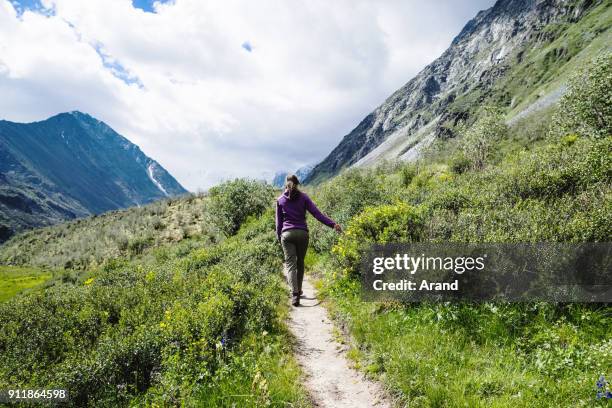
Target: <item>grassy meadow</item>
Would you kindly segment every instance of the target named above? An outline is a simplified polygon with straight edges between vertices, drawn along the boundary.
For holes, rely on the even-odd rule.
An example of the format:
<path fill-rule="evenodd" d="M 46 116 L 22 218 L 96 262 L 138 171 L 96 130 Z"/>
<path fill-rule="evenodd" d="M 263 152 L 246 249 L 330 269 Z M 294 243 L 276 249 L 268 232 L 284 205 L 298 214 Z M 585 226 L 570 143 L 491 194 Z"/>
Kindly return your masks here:
<path fill-rule="evenodd" d="M 13 267 L 0 265 L 0 302 L 6 301 L 21 292 L 30 289 L 39 287 L 54 276 L 51 272 L 29 267 Z"/>

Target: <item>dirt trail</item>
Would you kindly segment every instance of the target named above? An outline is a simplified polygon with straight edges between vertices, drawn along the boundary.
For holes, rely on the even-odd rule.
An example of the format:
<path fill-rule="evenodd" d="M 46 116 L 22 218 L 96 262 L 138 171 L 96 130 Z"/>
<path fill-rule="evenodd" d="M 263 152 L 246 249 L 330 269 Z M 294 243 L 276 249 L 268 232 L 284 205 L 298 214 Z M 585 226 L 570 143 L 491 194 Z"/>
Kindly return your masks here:
<path fill-rule="evenodd" d="M 290 316 L 289 327 L 297 339 L 296 358 L 307 375 L 305 386 L 309 391 L 316 407 L 345 408 L 388 408 L 391 404 L 383 397 L 384 393 L 379 384 L 368 380 L 360 373 L 349 367 L 345 354 L 346 348 L 334 340 L 332 333 L 333 326 L 328 317 L 325 309 L 316 298 L 316 291 L 305 278 L 303 285 L 304 296 L 299 307 L 293 307 Z"/>

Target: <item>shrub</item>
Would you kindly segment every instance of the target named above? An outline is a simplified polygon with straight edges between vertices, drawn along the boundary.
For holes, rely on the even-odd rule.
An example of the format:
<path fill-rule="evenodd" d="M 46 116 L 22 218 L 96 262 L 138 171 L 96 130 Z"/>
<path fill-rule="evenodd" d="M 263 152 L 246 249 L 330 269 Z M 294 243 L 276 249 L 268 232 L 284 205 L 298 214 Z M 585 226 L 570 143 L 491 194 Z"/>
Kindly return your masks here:
<path fill-rule="evenodd" d="M 600 140 L 573 138 L 569 145 L 564 141 L 558 144 L 546 146 L 533 151 L 522 153 L 516 156 L 516 162 L 506 167 L 506 175 L 498 185 L 502 193 L 511 201 L 516 199 L 535 198 L 549 199 L 562 196 L 570 193 L 574 194 L 592 184 L 601 182 L 606 183 L 612 179 L 612 159 L 609 153 L 612 143 L 612 139 L 608 138 Z"/>
<path fill-rule="evenodd" d="M 392 198 L 384 191 L 387 180 L 381 176 L 375 176 L 375 170 L 367 169 L 350 169 L 320 187 L 316 194 L 315 201 L 319 208 L 337 222 L 344 225 L 367 206 L 376 205 Z M 339 236 L 326 227 L 316 222 L 309 225 L 311 242 L 314 248 L 319 251 L 329 251 Z"/>
<path fill-rule="evenodd" d="M 458 174 L 462 174 L 469 169 L 471 165 L 471 162 L 463 153 L 454 155 L 451 159 L 450 167 L 453 173 Z"/>
<path fill-rule="evenodd" d="M 127 249 L 132 256 L 142 254 L 145 249 L 151 246 L 154 241 L 152 237 L 146 237 L 137 237 L 130 240 L 127 246 Z"/>
<path fill-rule="evenodd" d="M 129 238 L 124 234 L 122 234 L 118 236 L 117 235 L 116 240 L 117 248 L 122 252 L 127 250 L 129 245 Z"/>
<path fill-rule="evenodd" d="M 345 233 L 339 240 L 332 250 L 347 275 L 357 276 L 361 254 L 372 244 L 418 242 L 422 237 L 425 222 L 423 209 L 411 206 L 405 203 L 400 203 L 367 208 L 352 220 L 347 227 Z"/>
<path fill-rule="evenodd" d="M 416 175 L 417 171 L 414 165 L 407 165 L 403 167 L 402 167 L 400 171 L 401 181 L 401 185 L 405 187 L 409 186 Z"/>
<path fill-rule="evenodd" d="M 134 406 L 134 398 L 143 397 L 154 406 L 178 405 L 204 388 L 212 390 L 235 370 L 233 352 L 243 338 L 277 330 L 279 305 L 283 296 L 279 250 L 268 215 L 251 221 L 244 230 L 214 246 L 203 249 L 201 243 L 180 242 L 163 251 L 163 256 L 151 257 L 148 263 L 116 259 L 93 271 L 82 285 L 75 278 L 70 285 L 56 285 L 39 292 L 21 295 L 0 304 L 0 388 L 11 386 L 30 388 L 41 385 L 69 387 L 72 404 L 76 406 Z M 138 248 L 148 240 L 138 239 L 131 242 Z"/>
<path fill-rule="evenodd" d="M 596 58 L 589 64 L 574 75 L 570 81 L 567 93 L 561 98 L 558 111 L 554 118 L 555 125 L 554 132 L 559 132 L 564 136 L 569 133 L 575 132 L 588 137 L 600 138 L 610 136 L 612 131 L 612 86 L 612 52 L 606 52 Z"/>
<path fill-rule="evenodd" d="M 461 125 L 458 130 L 462 140 L 462 148 L 466 158 L 470 160 L 471 164 L 474 169 L 482 169 L 491 152 L 491 148 L 497 140 L 505 138 L 508 133 L 508 128 L 504 121 L 503 116 L 500 110 L 492 107 L 485 107 L 482 113 L 473 125 L 468 128 L 464 125 Z"/>
<path fill-rule="evenodd" d="M 472 199 L 467 188 L 459 188 L 453 185 L 452 187 L 440 188 L 433 192 L 428 198 L 427 202 L 434 208 L 449 210 L 456 214 L 462 209 L 473 205 Z"/>
<path fill-rule="evenodd" d="M 210 206 L 209 204 L 210 219 L 223 233 L 229 236 L 235 234 L 238 230 L 243 222 L 250 216 L 255 215 L 261 215 L 271 204 L 274 191 L 273 187 L 267 184 L 256 181 L 244 179 L 235 179 L 235 180 L 223 183 L 210 189 Z"/>
<path fill-rule="evenodd" d="M 156 216 L 151 219 L 151 227 L 155 230 L 161 230 L 165 228 L 165 226 L 163 222 L 159 217 Z"/>

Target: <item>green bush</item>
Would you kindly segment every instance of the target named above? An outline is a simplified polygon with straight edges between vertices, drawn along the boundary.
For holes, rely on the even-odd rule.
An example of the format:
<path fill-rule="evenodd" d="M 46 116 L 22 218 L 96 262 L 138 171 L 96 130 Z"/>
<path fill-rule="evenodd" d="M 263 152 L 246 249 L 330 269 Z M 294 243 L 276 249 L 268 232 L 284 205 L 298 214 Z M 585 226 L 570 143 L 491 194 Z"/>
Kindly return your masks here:
<path fill-rule="evenodd" d="M 499 109 L 491 107 L 485 107 L 474 124 L 468 128 L 464 125 L 459 127 L 458 132 L 461 138 L 462 149 L 466 158 L 471 162 L 472 168 L 477 169 L 482 169 L 491 153 L 492 147 L 496 142 L 505 138 L 508 133 L 508 128 L 504 121 L 503 115 Z"/>
<path fill-rule="evenodd" d="M 350 169 L 317 189 L 315 202 L 319 208 L 337 222 L 344 225 L 367 206 L 375 205 L 393 198 L 387 194 L 385 186 L 387 182 L 384 174 L 378 176 L 372 171 L 364 171 L 360 169 Z M 339 237 L 327 227 L 315 222 L 309 223 L 311 245 L 320 252 L 328 252 Z"/>
<path fill-rule="evenodd" d="M 212 390 L 230 374 L 234 351 L 246 337 L 279 332 L 278 311 L 284 292 L 280 275 L 281 257 L 270 220 L 271 210 L 264 217 L 250 220 L 238 234 L 214 246 L 191 245 L 186 241 L 170 249 L 157 249 L 157 256 L 144 261 L 115 260 L 108 262 L 101 268 L 90 272 L 90 277 L 83 282 L 50 287 L 43 291 L 18 296 L 0 305 L 0 388 L 49 386 L 68 387 L 73 406 L 126 406 L 139 397 L 156 405 L 170 405 L 191 399 L 196 406 L 202 388 Z M 138 249 L 148 240 L 136 240 Z M 257 374 L 252 370 L 247 373 L 252 378 Z"/>
<path fill-rule="evenodd" d="M 144 250 L 152 245 L 154 240 L 153 237 L 136 237 L 128 241 L 127 248 L 129 254 L 133 256 L 143 254 Z"/>
<path fill-rule="evenodd" d="M 407 165 L 403 167 L 402 167 L 400 171 L 401 181 L 402 186 L 406 187 L 410 185 L 417 173 L 417 168 L 413 165 Z"/>
<path fill-rule="evenodd" d="M 509 199 L 516 198 L 540 198 L 545 199 L 563 196 L 565 194 L 574 194 L 590 185 L 597 183 L 609 183 L 612 179 L 612 159 L 609 152 L 612 147 L 612 139 L 591 140 L 577 137 L 571 144 L 562 143 L 550 145 L 531 152 L 518 154 L 515 162 L 507 166 L 507 175 L 500 185 L 500 189 Z"/>
<path fill-rule="evenodd" d="M 467 158 L 463 152 L 461 154 L 457 154 L 451 158 L 451 162 L 450 167 L 454 174 L 462 174 L 468 170 L 471 166 L 471 161 Z"/>
<path fill-rule="evenodd" d="M 610 136 L 612 132 L 612 85 L 612 52 L 607 52 L 597 57 L 589 64 L 577 72 L 570 81 L 567 93 L 561 99 L 558 112 L 555 116 L 555 125 L 554 132 L 563 136 L 576 132 L 583 136 L 599 138 Z"/>
<path fill-rule="evenodd" d="M 257 216 L 263 213 L 271 204 L 274 191 L 273 187 L 265 183 L 243 179 L 235 179 L 235 180 L 223 183 L 210 189 L 210 203 L 208 208 L 210 220 L 226 235 L 232 235 L 236 233 L 244 221 L 250 216 Z"/>
<path fill-rule="evenodd" d="M 372 244 L 418 242 L 422 237 L 424 226 L 424 210 L 400 202 L 395 204 L 368 208 L 351 220 L 344 234 L 332 250 L 342 267 L 345 274 L 352 276 L 357 276 L 362 253 Z"/>

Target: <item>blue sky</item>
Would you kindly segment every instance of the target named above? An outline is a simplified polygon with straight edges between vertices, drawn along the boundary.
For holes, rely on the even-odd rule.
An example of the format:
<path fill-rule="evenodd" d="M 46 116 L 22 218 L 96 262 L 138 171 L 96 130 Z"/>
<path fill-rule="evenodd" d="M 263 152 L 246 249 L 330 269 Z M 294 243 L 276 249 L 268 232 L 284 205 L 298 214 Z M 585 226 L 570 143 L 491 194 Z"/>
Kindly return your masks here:
<path fill-rule="evenodd" d="M 25 10 L 35 10 L 39 11 L 44 9 L 40 0 L 12 0 L 11 2 L 19 14 L 20 14 Z"/>
<path fill-rule="evenodd" d="M 132 0 L 133 7 L 140 9 L 146 12 L 154 13 L 154 9 L 153 4 L 157 1 L 161 3 L 166 3 L 171 0 Z M 37 10 L 42 8 L 41 1 L 39 0 L 14 0 L 11 2 L 22 10 L 24 9 Z"/>
<path fill-rule="evenodd" d="M 142 88 L 144 87 L 140 79 L 123 66 L 118 60 L 113 58 L 109 55 L 106 52 L 103 44 L 99 43 L 94 45 L 94 48 L 97 54 L 99 55 L 102 62 L 103 66 L 111 72 L 114 76 L 122 81 L 128 85 L 135 84 Z"/>
<path fill-rule="evenodd" d="M 33 9 L 39 8 L 41 5 L 40 0 L 13 0 L 12 3 L 19 6 L 19 7 Z"/>
<path fill-rule="evenodd" d="M 143 10 L 147 12 L 154 12 L 153 3 L 156 1 L 152 0 L 132 0 L 132 3 L 135 8 L 138 8 Z M 166 3 L 170 0 L 155 0 L 161 3 Z"/>
<path fill-rule="evenodd" d="M 431 3 L 418 0 L 311 0 L 307 1 L 273 0 L 229 0 L 217 1 L 181 0 L 158 2 L 143 0 L 0 0 L 0 120 L 38 121 L 62 111 L 81 110 L 107 123 L 168 169 L 188 190 L 204 189 L 224 179 L 235 177 L 271 177 L 278 170 L 292 170 L 321 160 L 372 110 L 444 51 L 470 18 L 493 4 L 493 0 L 439 0 Z"/>

